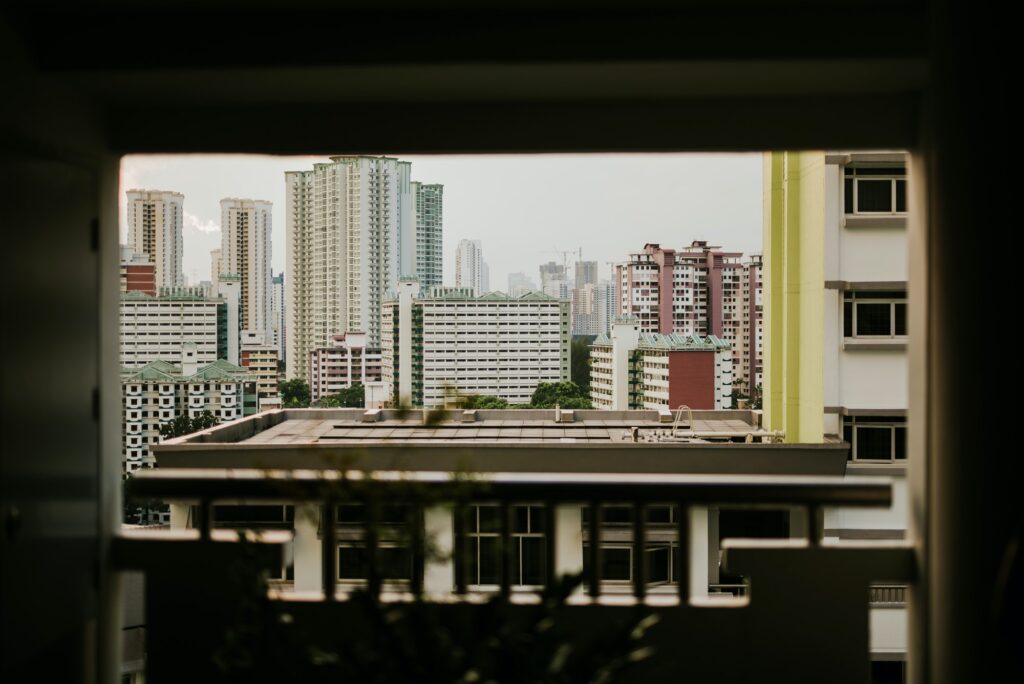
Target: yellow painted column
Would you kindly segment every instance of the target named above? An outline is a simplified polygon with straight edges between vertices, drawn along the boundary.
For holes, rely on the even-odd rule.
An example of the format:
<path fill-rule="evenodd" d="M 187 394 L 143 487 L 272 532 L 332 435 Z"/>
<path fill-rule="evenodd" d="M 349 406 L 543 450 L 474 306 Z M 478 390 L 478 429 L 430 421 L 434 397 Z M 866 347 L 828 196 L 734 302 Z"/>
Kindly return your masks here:
<path fill-rule="evenodd" d="M 786 442 L 821 442 L 823 438 L 824 250 L 825 221 L 824 154 L 820 152 L 775 152 L 764 155 L 764 264 L 765 337 L 768 345 L 765 358 L 764 393 L 765 424 L 772 430 L 784 430 Z"/>

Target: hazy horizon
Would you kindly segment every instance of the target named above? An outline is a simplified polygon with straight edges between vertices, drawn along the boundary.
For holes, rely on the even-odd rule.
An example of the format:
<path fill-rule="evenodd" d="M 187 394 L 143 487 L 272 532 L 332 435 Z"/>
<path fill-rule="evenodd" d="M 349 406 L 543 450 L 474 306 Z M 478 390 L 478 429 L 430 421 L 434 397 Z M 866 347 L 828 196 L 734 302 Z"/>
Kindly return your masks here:
<path fill-rule="evenodd" d="M 609 262 L 619 262 L 648 242 L 679 248 L 699 239 L 747 254 L 762 252 L 762 209 L 761 154 L 583 154 L 533 155 L 388 155 L 411 161 L 413 180 L 444 184 L 444 283 L 453 284 L 455 248 L 461 238 L 481 240 L 492 290 L 505 290 L 509 273 L 521 271 L 537 283 L 539 265 L 551 260 L 574 262 L 581 247 L 584 260 L 599 262 L 600 277 L 609 277 Z M 285 269 L 285 171 L 311 169 L 314 162 L 327 161 L 327 156 L 283 157 L 248 155 L 133 155 L 122 158 L 120 204 L 121 241 L 125 241 L 124 191 L 135 188 L 171 190 L 184 194 L 183 269 L 188 282 L 210 279 L 210 250 L 220 246 L 220 199 L 232 196 L 272 201 L 273 205 L 272 267 L 275 274 Z"/>

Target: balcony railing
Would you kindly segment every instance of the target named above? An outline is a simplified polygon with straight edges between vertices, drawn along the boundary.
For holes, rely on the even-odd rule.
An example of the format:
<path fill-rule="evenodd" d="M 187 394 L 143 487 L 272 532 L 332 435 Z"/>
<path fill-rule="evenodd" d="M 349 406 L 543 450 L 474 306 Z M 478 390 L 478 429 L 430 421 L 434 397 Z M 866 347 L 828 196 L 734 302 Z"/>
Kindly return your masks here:
<path fill-rule="evenodd" d="M 651 637 L 661 660 L 650 680 L 664 680 L 669 672 L 713 673 L 718 681 L 751 681 L 747 660 L 727 657 L 720 646 L 749 655 L 749 662 L 772 662 L 770 677 L 796 681 L 868 681 L 868 585 L 872 606 L 895 606 L 903 599 L 904 583 L 913 581 L 913 554 L 903 543 L 844 544 L 823 541 L 823 507 L 886 507 L 892 504 L 891 483 L 885 478 L 573 473 L 496 473 L 464 477 L 442 472 L 377 472 L 326 470 L 168 469 L 139 472 L 128 483 L 129 496 L 195 505 L 195 531 L 127 535 L 116 542 L 115 555 L 124 567 L 156 572 L 159 581 L 146 591 L 164 592 L 162 617 L 180 608 L 165 596 L 181 578 L 164 568 L 168 558 L 184 559 L 191 574 L 224 561 L 226 549 L 253 546 L 228 542 L 246 539 L 281 549 L 293 538 L 286 529 L 244 535 L 219 528 L 213 514 L 215 504 L 296 504 L 296 549 L 300 506 L 320 514 L 315 536 L 303 538 L 319 550 L 316 594 L 282 591 L 289 582 L 275 582 L 274 600 L 318 624 L 337 624 L 357 586 L 373 601 L 387 604 L 426 601 L 447 612 L 460 604 L 479 604 L 480 592 L 471 575 L 469 507 L 484 503 L 498 506 L 498 582 L 492 593 L 511 607 L 537 605 L 537 596 L 554 590 L 567 570 L 565 537 L 577 544 L 575 573 L 584 570 L 582 590 L 568 599 L 572 615 L 589 625 L 628 619 L 624 610 L 655 612 L 665 626 Z M 690 579 L 708 559 L 692 556 L 701 541 L 692 523 L 708 506 L 802 509 L 808 522 L 805 539 L 724 540 L 722 567 L 747 579 L 741 584 L 701 584 Z M 630 541 L 633 567 L 628 594 L 603 580 L 602 543 L 584 543 L 608 534 L 600 515 L 562 516 L 568 508 L 596 510 L 612 504 L 632 508 Z M 647 579 L 648 508 L 669 504 L 684 514 L 673 517 L 677 568 L 671 593 L 652 591 Z M 543 586 L 514 586 L 514 507 L 525 503 L 535 506 L 543 520 Z M 366 580 L 357 584 L 339 579 L 339 548 L 347 543 L 338 521 L 339 505 L 363 504 L 366 517 L 356 521 Z M 395 582 L 386 572 L 382 549 L 395 545 L 394 531 L 376 523 L 384 506 L 400 505 L 409 512 L 402 541 L 410 550 L 410 578 Z M 437 570 L 427 537 L 438 531 L 436 511 L 449 511 L 446 525 L 451 544 L 445 596 L 437 595 Z M 329 613 L 310 618 L 316 604 Z M 150 633 L 157 644 L 160 631 L 152 624 Z M 269 567 L 281 569 L 280 553 Z M 169 667 L 167 649 L 159 662 Z"/>

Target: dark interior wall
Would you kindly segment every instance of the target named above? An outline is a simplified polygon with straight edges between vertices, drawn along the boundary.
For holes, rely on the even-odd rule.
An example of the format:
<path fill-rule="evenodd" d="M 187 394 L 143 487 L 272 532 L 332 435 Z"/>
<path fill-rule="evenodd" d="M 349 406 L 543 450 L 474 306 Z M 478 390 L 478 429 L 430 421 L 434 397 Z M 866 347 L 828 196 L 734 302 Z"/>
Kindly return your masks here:
<path fill-rule="evenodd" d="M 979 356 L 963 355 L 960 340 L 989 331 L 981 304 L 997 290 L 1012 292 L 986 268 L 984 231 L 1017 223 L 1006 153 L 1015 138 L 1009 126 L 1011 25 L 985 2 L 777 2 L 766 8 L 737 0 L 653 11 L 634 3 L 617 12 L 566 2 L 496 13 L 438 13 L 428 19 L 387 1 L 385 11 L 309 13 L 252 2 L 240 13 L 232 3 L 182 4 L 171 14 L 112 1 L 66 12 L 5 7 L 0 15 L 0 155 L 0 217 L 4 313 L 0 481 L 2 507 L 3 673 L 44 662 L 66 681 L 87 681 L 108 659 L 97 655 L 110 638 L 105 543 L 113 524 L 117 489 L 108 466 L 117 460 L 116 348 L 103 328 L 116 302 L 116 154 L 130 152 L 399 152 L 747 150 L 774 148 L 904 148 L 918 151 L 929 184 L 928 315 L 929 344 L 919 362 L 929 378 L 926 406 L 910 416 L 927 422 L 928 471 L 918 486 L 938 508 L 916 507 L 922 538 L 922 593 L 915 609 L 916 680 L 963 681 L 985 669 L 1007 665 L 1016 657 L 1001 622 L 1008 619 L 998 592 L 1022 520 L 1011 489 L 1017 478 L 981 460 L 990 454 L 967 427 L 986 424 L 985 405 L 962 398 L 986 396 Z M 244 41 L 255 32 L 267 36 L 267 49 L 254 50 Z M 90 226 L 98 219 L 98 250 Z"/>

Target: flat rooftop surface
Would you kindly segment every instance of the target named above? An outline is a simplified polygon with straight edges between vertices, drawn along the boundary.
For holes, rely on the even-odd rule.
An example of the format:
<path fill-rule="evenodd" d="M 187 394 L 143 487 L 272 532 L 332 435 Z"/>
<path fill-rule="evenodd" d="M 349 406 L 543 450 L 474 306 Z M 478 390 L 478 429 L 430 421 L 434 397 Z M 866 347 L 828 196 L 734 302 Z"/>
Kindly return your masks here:
<path fill-rule="evenodd" d="M 672 429 L 671 424 L 637 420 L 602 420 L 588 419 L 571 423 L 557 423 L 552 419 L 520 419 L 502 418 L 477 420 L 473 422 L 448 421 L 425 426 L 421 417 L 402 420 L 385 420 L 369 423 L 356 419 L 289 419 L 237 442 L 247 444 L 338 444 L 376 442 L 385 443 L 408 442 L 509 443 L 581 443 L 598 442 L 611 443 L 632 441 L 630 427 L 638 427 L 640 441 L 656 438 L 660 441 L 667 439 Z M 692 426 L 677 429 L 677 436 L 703 435 L 762 434 L 762 430 L 739 418 L 725 419 L 700 419 L 695 416 Z"/>

